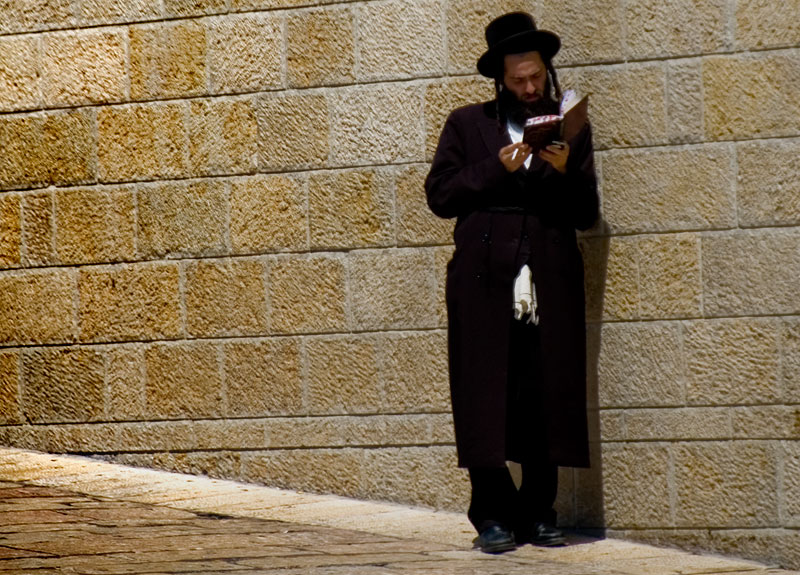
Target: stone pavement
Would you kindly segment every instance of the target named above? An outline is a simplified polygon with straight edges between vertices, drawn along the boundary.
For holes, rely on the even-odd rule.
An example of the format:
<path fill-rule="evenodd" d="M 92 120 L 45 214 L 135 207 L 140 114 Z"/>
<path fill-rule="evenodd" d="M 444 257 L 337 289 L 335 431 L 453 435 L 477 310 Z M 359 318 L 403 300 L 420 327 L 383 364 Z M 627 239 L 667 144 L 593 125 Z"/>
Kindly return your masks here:
<path fill-rule="evenodd" d="M 699 555 L 616 540 L 599 540 L 573 535 L 567 548 L 546 549 L 525 546 L 505 555 L 489 556 L 470 549 L 473 532 L 462 514 L 439 512 L 403 506 L 300 493 L 233 482 L 122 466 L 80 457 L 50 455 L 0 447 L 0 575 L 114 574 L 295 575 L 416 575 L 420 574 L 497 575 L 531 574 L 576 575 L 582 574 L 659 575 L 683 574 L 772 575 L 795 573 L 741 560 Z"/>

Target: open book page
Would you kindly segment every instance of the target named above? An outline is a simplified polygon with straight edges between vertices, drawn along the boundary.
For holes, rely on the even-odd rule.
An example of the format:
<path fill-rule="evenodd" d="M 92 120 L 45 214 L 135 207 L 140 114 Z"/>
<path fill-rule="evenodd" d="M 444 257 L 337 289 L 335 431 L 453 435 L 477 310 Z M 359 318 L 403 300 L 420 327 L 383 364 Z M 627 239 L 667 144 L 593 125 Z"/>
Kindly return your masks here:
<path fill-rule="evenodd" d="M 528 119 L 525 125 L 523 139 L 532 149 L 534 154 L 557 140 L 569 141 L 581 130 L 588 120 L 588 96 L 579 99 L 573 90 L 568 90 L 564 93 L 560 106 L 560 114 L 539 116 Z"/>

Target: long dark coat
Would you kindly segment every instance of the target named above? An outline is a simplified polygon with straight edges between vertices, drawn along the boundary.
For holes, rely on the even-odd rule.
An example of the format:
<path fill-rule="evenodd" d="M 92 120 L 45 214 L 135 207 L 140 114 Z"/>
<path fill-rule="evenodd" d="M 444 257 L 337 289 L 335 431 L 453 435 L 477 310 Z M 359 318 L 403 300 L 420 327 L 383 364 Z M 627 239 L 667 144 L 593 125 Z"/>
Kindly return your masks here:
<path fill-rule="evenodd" d="M 576 242 L 576 229 L 589 229 L 598 217 L 598 200 L 590 129 L 588 125 L 571 142 L 566 174 L 561 174 L 536 156 L 529 167 L 508 174 L 497 156 L 500 148 L 511 143 L 506 131 L 498 130 L 494 101 L 456 109 L 447 120 L 425 185 L 429 207 L 438 217 L 457 218 L 454 234 L 455 251 L 447 269 L 448 338 L 451 392 L 459 467 L 502 466 L 508 455 L 506 440 L 507 383 L 509 372 L 510 325 L 513 320 L 513 281 L 523 263 L 531 265 L 539 305 L 540 379 L 541 406 L 532 406 L 528 414 L 544 413 L 544 433 L 522 439 L 557 465 L 585 467 L 589 464 L 586 404 L 585 318 L 582 258 Z"/>

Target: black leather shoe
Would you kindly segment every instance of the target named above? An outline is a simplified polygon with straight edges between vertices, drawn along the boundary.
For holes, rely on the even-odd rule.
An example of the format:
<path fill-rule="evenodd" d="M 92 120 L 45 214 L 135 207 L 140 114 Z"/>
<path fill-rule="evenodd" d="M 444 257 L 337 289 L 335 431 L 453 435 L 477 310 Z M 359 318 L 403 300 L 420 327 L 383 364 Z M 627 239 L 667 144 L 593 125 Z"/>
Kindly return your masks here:
<path fill-rule="evenodd" d="M 496 554 L 515 549 L 516 545 L 513 535 L 508 529 L 499 524 L 494 524 L 481 531 L 479 535 L 473 542 L 475 548 L 479 548 L 482 552 L 487 553 Z"/>
<path fill-rule="evenodd" d="M 563 532 L 555 527 L 546 523 L 535 523 L 532 527 L 529 534 L 528 541 L 534 545 L 547 547 L 556 546 L 561 546 L 566 544 L 566 539 Z"/>

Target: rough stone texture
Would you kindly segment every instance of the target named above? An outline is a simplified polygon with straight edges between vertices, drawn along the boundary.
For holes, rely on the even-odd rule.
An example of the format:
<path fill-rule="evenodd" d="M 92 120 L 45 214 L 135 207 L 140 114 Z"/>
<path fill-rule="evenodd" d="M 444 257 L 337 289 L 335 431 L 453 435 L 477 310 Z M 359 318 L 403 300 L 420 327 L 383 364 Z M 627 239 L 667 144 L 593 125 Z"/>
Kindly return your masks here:
<path fill-rule="evenodd" d="M 24 351 L 22 359 L 22 393 L 21 402 L 26 420 L 39 423 L 50 422 L 88 421 L 102 417 L 104 402 L 104 357 L 97 349 L 74 347 L 76 348 L 42 348 Z"/>
<path fill-rule="evenodd" d="M 2 195 L 0 198 L 0 268 L 15 267 L 20 265 L 21 261 L 21 243 L 22 239 L 21 220 L 21 202 L 19 196 L 9 195 Z"/>
<path fill-rule="evenodd" d="M 786 513 L 790 519 L 790 525 L 795 527 L 800 526 L 800 443 L 796 442 L 786 442 L 781 445 L 783 456 L 783 485 L 778 486 L 783 495 L 782 502 Z"/>
<path fill-rule="evenodd" d="M 776 477 L 777 467 L 777 456 L 775 446 L 768 443 L 750 442 L 706 442 L 693 444 L 680 444 L 675 450 L 676 525 L 680 527 L 763 527 L 775 525 L 778 518 L 778 502 Z"/>
<path fill-rule="evenodd" d="M 360 81 L 374 81 L 417 76 L 442 74 L 445 64 L 445 40 L 442 34 L 444 18 L 442 3 L 436 0 L 390 0 L 386 2 L 362 4 L 358 9 L 358 44 L 359 48 L 358 77 Z"/>
<path fill-rule="evenodd" d="M 54 227 L 52 194 L 43 191 L 43 193 L 27 194 L 23 196 L 22 207 L 22 224 L 23 260 L 26 265 L 45 265 L 49 263 L 54 263 L 53 231 Z"/>
<path fill-rule="evenodd" d="M 95 180 L 97 172 L 97 142 L 95 134 L 96 121 L 93 112 L 89 109 L 50 113 L 45 117 L 42 128 L 42 151 L 49 182 L 56 184 L 66 184 L 87 183 Z"/>
<path fill-rule="evenodd" d="M 259 135 L 259 168 L 263 170 L 283 170 L 322 166 L 327 163 L 329 155 L 329 120 L 327 99 L 324 94 L 302 94 L 294 95 L 266 95 L 257 101 L 257 112 Z"/>
<path fill-rule="evenodd" d="M 694 322 L 687 325 L 685 342 L 688 374 L 687 399 L 690 404 L 772 403 L 780 399 L 779 360 L 778 343 L 779 336 L 778 327 L 774 321 L 767 319 L 746 318 L 748 319 Z"/>
<path fill-rule="evenodd" d="M 102 29 L 69 33 L 56 33 L 44 36 L 42 42 L 42 89 L 44 102 L 50 106 L 64 106 L 97 103 L 117 102 L 126 99 L 126 90 L 125 40 L 123 31 L 112 29 Z"/>
<path fill-rule="evenodd" d="M 759 406 L 755 407 L 739 407 L 732 410 L 733 437 L 748 439 L 800 439 L 800 407 L 794 406 Z"/>
<path fill-rule="evenodd" d="M 670 62 L 667 69 L 667 131 L 670 143 L 694 143 L 702 141 L 704 136 L 703 113 L 703 101 L 702 60 L 690 60 L 682 59 L 675 62 Z"/>
<path fill-rule="evenodd" d="M 582 239 L 580 243 L 584 261 L 585 275 L 586 316 L 588 321 L 598 321 L 602 319 L 636 319 L 640 317 L 639 269 L 639 256 L 638 243 L 635 238 L 617 237 L 596 237 Z"/>
<path fill-rule="evenodd" d="M 40 116 L 22 115 L 0 115 L 0 147 L 4 151 L 0 156 L 0 189 L 10 189 L 40 186 L 47 181 L 47 170 L 41 142 L 41 132 L 43 120 Z"/>
<path fill-rule="evenodd" d="M 395 233 L 393 213 L 392 182 L 390 174 L 384 170 L 364 169 L 356 170 L 324 172 L 312 174 L 309 179 L 309 199 L 308 212 L 311 247 L 316 248 L 367 247 L 393 245 Z"/>
<path fill-rule="evenodd" d="M 0 7 L 0 33 L 19 32 L 46 29 L 58 26 L 70 26 L 75 24 L 72 2 L 68 0 L 16 0 L 11 2 L 4 2 Z"/>
<path fill-rule="evenodd" d="M 577 87 L 578 92 L 590 95 L 590 114 L 594 135 L 593 140 L 596 148 L 631 147 L 662 144 L 668 141 L 665 94 L 666 71 L 664 66 L 659 64 L 643 64 L 639 65 L 588 68 L 583 72 L 581 85 Z"/>
<path fill-rule="evenodd" d="M 227 9 L 227 4 L 226 0 L 164 0 L 164 10 L 166 15 L 171 16 L 185 17 L 218 13 L 224 13 Z"/>
<path fill-rule="evenodd" d="M 597 383 L 589 387 L 598 387 L 600 407 L 666 406 L 682 405 L 685 400 L 685 383 L 680 328 L 676 323 L 610 323 L 590 329 L 588 356 L 590 385 L 596 379 Z M 597 373 L 591 368 L 596 361 Z"/>
<path fill-rule="evenodd" d="M 191 173 L 199 175 L 234 173 L 250 173 L 255 171 L 258 161 L 258 128 L 255 110 L 251 100 L 218 101 L 210 100 L 195 100 L 190 103 L 189 148 Z"/>
<path fill-rule="evenodd" d="M 356 252 L 349 257 L 350 299 L 354 326 L 360 329 L 405 329 L 436 326 L 435 293 L 432 253 L 425 251 Z"/>
<path fill-rule="evenodd" d="M 722 51 L 729 46 L 728 34 L 726 22 L 728 9 L 727 0 L 674 0 L 668 3 L 658 3 L 647 0 L 635 0 L 625 2 L 626 35 L 625 39 L 627 56 L 634 59 L 644 59 L 693 54 L 702 54 Z M 676 15 L 679 15 L 680 25 L 676 24 Z"/>
<path fill-rule="evenodd" d="M 80 0 L 78 12 L 83 24 L 104 24 L 142 20 L 158 18 L 161 14 L 159 3 L 142 0 Z"/>
<path fill-rule="evenodd" d="M 226 335 L 248 335 L 264 333 L 267 329 L 267 313 L 264 262 L 256 260 L 213 260 L 193 262 L 185 267 L 185 299 L 187 332 L 193 337 L 206 337 Z"/>
<path fill-rule="evenodd" d="M 209 42 L 209 55 L 210 85 L 213 93 L 245 92 L 278 88 L 283 82 L 281 69 L 283 34 L 283 19 L 270 14 L 235 16 L 212 20 L 208 30 Z"/>
<path fill-rule="evenodd" d="M 379 379 L 378 356 L 378 346 L 376 340 L 370 336 L 354 337 L 335 337 L 331 336 L 306 339 L 307 368 L 307 394 L 309 411 L 313 414 L 348 414 L 375 413 L 379 410 L 382 394 Z"/>
<path fill-rule="evenodd" d="M 184 116 L 185 107 L 177 103 L 110 107 L 103 107 L 98 112 L 98 157 L 100 178 L 105 181 L 117 181 L 162 178 L 178 177 L 184 174 L 186 169 Z"/>
<path fill-rule="evenodd" d="M 700 240 L 697 234 L 671 234 L 644 237 L 638 242 L 639 258 L 640 311 L 643 318 L 699 317 L 701 313 L 701 299 Z"/>
<path fill-rule="evenodd" d="M 739 222 L 741 226 L 750 227 L 781 225 L 800 225 L 800 139 L 739 143 L 736 148 L 738 168 L 738 184 L 737 191 Z"/>
<path fill-rule="evenodd" d="M 800 101 L 791 95 L 800 90 L 800 55 L 795 51 L 781 51 L 758 55 L 721 56 L 708 58 L 703 62 L 704 121 L 706 138 L 722 140 L 795 135 L 800 134 Z"/>
<path fill-rule="evenodd" d="M 67 264 L 117 261 L 133 259 L 135 253 L 135 245 L 134 196 L 132 190 L 125 188 L 74 188 L 67 190 L 60 190 L 55 192 L 56 249 L 59 261 Z"/>
<path fill-rule="evenodd" d="M 138 189 L 138 249 L 140 254 L 147 257 L 188 254 L 205 255 L 226 253 L 226 226 L 227 196 L 224 183 L 220 180 L 204 180 L 187 183 L 170 183 L 144 186 Z"/>
<path fill-rule="evenodd" d="M 272 330 L 278 333 L 341 332 L 347 328 L 346 295 L 346 275 L 344 262 L 340 257 L 319 256 L 299 256 L 283 257 L 272 259 L 269 266 L 269 296 Z"/>
<path fill-rule="evenodd" d="M 228 410 L 227 415 L 234 416 L 288 415 L 302 412 L 304 407 L 301 356 L 301 344 L 297 339 L 285 338 L 275 338 L 266 340 L 226 342 L 223 346 L 225 361 L 224 369 Z"/>
<path fill-rule="evenodd" d="M 7 111 L 28 109 L 38 107 L 41 101 L 41 85 L 38 73 L 40 58 L 39 42 L 37 37 L 33 36 L 0 38 L 0 111 Z"/>
<path fill-rule="evenodd" d="M 790 314 L 800 313 L 800 301 L 797 297 L 797 279 L 800 275 L 800 233 L 796 230 L 773 229 L 755 232 L 738 232 L 727 234 L 708 234 L 702 238 L 702 261 L 704 290 L 703 303 L 705 315 Z"/>
<path fill-rule="evenodd" d="M 106 374 L 108 403 L 107 404 L 107 414 L 111 420 L 123 420 L 140 419 L 144 417 L 146 413 L 144 350 L 140 345 L 133 346 L 117 346 L 109 348 L 106 353 Z"/>
<path fill-rule="evenodd" d="M 625 411 L 625 439 L 629 441 L 674 440 L 693 440 L 726 439 L 732 437 L 732 416 L 729 410 L 725 408 L 681 408 L 679 409 L 663 409 L 629 410 Z"/>
<path fill-rule="evenodd" d="M 130 41 L 130 93 L 133 100 L 199 95 L 206 91 L 206 34 L 204 26 L 196 21 L 185 20 L 177 22 L 160 23 L 156 25 L 132 26 L 129 31 Z"/>
<path fill-rule="evenodd" d="M 784 320 L 781 326 L 781 338 L 780 342 L 781 358 L 781 371 L 784 395 L 784 399 L 787 403 L 793 401 L 793 398 L 800 397 L 800 319 L 796 318 Z"/>
<path fill-rule="evenodd" d="M 779 47 L 783 46 L 796 47 L 800 41 L 800 26 L 797 20 L 797 15 L 800 11 L 800 2 L 794 0 L 778 3 L 773 3 L 766 0 L 742 0 L 736 3 L 736 27 L 735 31 L 736 47 L 740 49 L 758 49 Z"/>
<path fill-rule="evenodd" d="M 333 8 L 300 12 L 289 16 L 287 23 L 287 77 L 290 87 L 302 87 L 351 83 L 355 78 L 355 48 L 353 12 L 349 9 Z"/>
<path fill-rule="evenodd" d="M 415 165 L 404 168 L 395 175 L 395 208 L 397 216 L 397 240 L 399 245 L 447 244 L 452 242 L 454 220 L 446 220 L 434 216 L 427 205 L 424 183 L 429 169 L 427 165 Z"/>
<path fill-rule="evenodd" d="M 490 100 L 494 98 L 495 94 L 493 85 L 491 81 L 480 76 L 463 78 L 447 79 L 431 83 L 425 88 L 425 118 L 426 140 L 426 160 L 432 160 L 435 151 L 445 122 L 449 114 L 458 107 Z"/>
<path fill-rule="evenodd" d="M 668 495 L 671 480 L 669 448 L 659 444 L 632 444 L 626 445 L 605 445 L 602 452 L 603 494 L 605 521 L 616 528 L 635 527 L 667 527 L 673 525 L 672 512 Z M 687 486 L 687 495 L 697 493 Z"/>
<path fill-rule="evenodd" d="M 338 165 L 398 163 L 424 160 L 425 133 L 423 123 L 424 115 L 422 89 L 415 85 L 393 83 L 388 85 L 372 85 L 351 89 L 338 90 L 333 99 L 331 120 L 332 162 Z"/>
<path fill-rule="evenodd" d="M 202 418 L 222 415 L 224 408 L 221 375 L 216 344 L 208 343 L 183 343 L 179 344 L 156 344 L 146 349 L 145 353 L 146 369 L 146 399 L 148 416 L 158 418 Z"/>
<path fill-rule="evenodd" d="M 698 146 L 688 148 L 611 152 L 603 155 L 603 212 L 612 231 L 623 232 L 672 231 L 728 227 L 736 224 L 735 188 L 732 163 L 732 150 L 726 146 Z"/>
<path fill-rule="evenodd" d="M 73 294 L 74 290 L 74 274 L 66 270 L 55 270 L 21 275 L 0 274 L 0 341 L 4 344 L 10 343 L 29 344 L 71 342 L 75 339 Z"/>
<path fill-rule="evenodd" d="M 541 17 L 537 22 L 541 28 L 553 31 L 560 36 L 563 48 L 557 57 L 556 65 L 581 64 L 623 60 L 625 51 L 623 41 L 625 37 L 623 3 L 618 0 L 608 2 L 601 0 L 566 0 L 562 3 L 541 2 Z M 591 14 L 592 18 L 587 18 L 586 14 Z"/>
<path fill-rule="evenodd" d="M 445 332 L 437 331 L 384 336 L 380 342 L 380 362 L 383 375 L 383 410 L 392 413 L 409 413 L 439 411 L 446 411 L 450 409 L 450 396 L 447 357 L 447 336 Z"/>
<path fill-rule="evenodd" d="M 81 341 L 112 341 L 136 339 L 172 338 L 179 336 L 182 332 L 179 302 L 178 270 L 177 265 L 163 264 L 146 264 L 129 267 L 89 267 L 81 269 L 79 280 L 80 307 L 79 312 Z"/>
<path fill-rule="evenodd" d="M 13 424 L 21 422 L 21 414 L 19 396 L 19 353 L 15 351 L 5 351 L 0 351 L 0 424 Z"/>
<path fill-rule="evenodd" d="M 231 221 L 230 226 L 231 246 L 234 253 L 258 253 L 266 251 L 302 251 L 308 248 L 307 215 L 307 194 L 303 179 L 281 175 L 273 176 L 257 176 L 233 180 L 231 184 L 230 201 Z"/>

